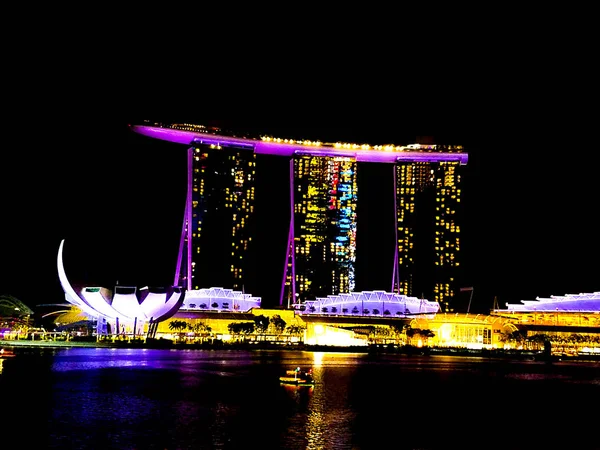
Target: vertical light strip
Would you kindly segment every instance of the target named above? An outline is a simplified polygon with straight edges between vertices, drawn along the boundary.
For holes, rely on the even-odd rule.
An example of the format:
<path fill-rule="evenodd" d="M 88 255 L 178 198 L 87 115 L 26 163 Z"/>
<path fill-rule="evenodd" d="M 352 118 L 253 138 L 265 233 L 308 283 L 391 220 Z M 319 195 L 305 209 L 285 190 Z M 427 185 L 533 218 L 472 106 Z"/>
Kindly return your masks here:
<path fill-rule="evenodd" d="M 183 221 L 178 254 L 175 275 L 173 285 L 176 286 L 180 286 L 180 277 L 181 267 L 183 255 L 183 251 L 185 247 L 186 233 L 187 209 L 187 199 L 186 201 L 186 205 L 184 213 L 184 217 Z"/>
<path fill-rule="evenodd" d="M 294 200 L 294 160 L 293 156 L 290 160 L 290 222 L 284 269 L 283 274 L 283 278 L 280 297 L 280 306 L 283 306 L 283 301 L 289 261 L 292 257 L 292 270 L 290 282 L 290 288 L 293 299 L 293 303 L 295 303 L 295 256 L 294 233 L 294 213 L 295 209 Z"/>
<path fill-rule="evenodd" d="M 292 274 L 291 279 L 292 299 L 292 303 L 295 304 L 296 303 L 295 262 L 295 229 L 294 225 L 295 219 L 295 210 L 294 187 L 294 160 L 293 156 L 290 160 L 290 213 L 291 217 L 290 224 L 290 243 L 291 241 L 290 249 L 292 260 Z"/>
<path fill-rule="evenodd" d="M 397 197 L 397 166 L 395 163 L 393 166 L 393 171 L 394 207 L 394 216 L 395 238 L 394 264 L 393 269 L 392 281 L 391 292 L 394 292 L 397 278 L 398 293 L 400 293 L 400 282 L 398 256 L 398 220 Z"/>
<path fill-rule="evenodd" d="M 193 233 L 192 216 L 193 168 L 193 157 L 194 147 L 189 147 L 187 157 L 187 188 L 186 211 L 187 215 L 186 219 L 187 225 L 187 243 L 186 250 L 187 248 L 186 266 L 187 290 L 192 290 L 192 237 Z"/>

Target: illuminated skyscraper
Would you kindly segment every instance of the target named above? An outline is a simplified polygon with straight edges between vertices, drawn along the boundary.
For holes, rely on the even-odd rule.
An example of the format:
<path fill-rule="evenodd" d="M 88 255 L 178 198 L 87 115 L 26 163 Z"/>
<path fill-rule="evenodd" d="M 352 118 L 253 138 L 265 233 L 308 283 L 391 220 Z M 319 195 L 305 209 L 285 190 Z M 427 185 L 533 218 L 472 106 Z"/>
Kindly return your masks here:
<path fill-rule="evenodd" d="M 289 306 L 330 296 L 350 294 L 358 298 L 355 288 L 357 235 L 360 231 L 360 220 L 356 215 L 358 200 L 357 171 L 361 163 L 391 164 L 390 176 L 394 182 L 394 201 L 384 208 L 394 207 L 396 216 L 395 241 L 389 242 L 395 249 L 390 290 L 397 295 L 425 297 L 447 311 L 452 310 L 451 300 L 460 291 L 458 276 L 460 264 L 460 167 L 467 164 L 468 156 L 460 146 L 410 144 L 406 146 L 333 143 L 265 137 L 259 139 L 227 134 L 221 130 L 200 126 L 135 126 L 135 131 L 151 137 L 188 145 L 188 183 L 185 214 L 174 284 L 183 286 L 189 291 L 217 285 L 243 290 L 253 233 L 256 154 L 273 155 L 289 158 L 289 229 L 279 304 Z"/>
<path fill-rule="evenodd" d="M 353 158 L 301 156 L 293 159 L 294 222 L 289 231 L 293 234 L 295 258 L 295 276 L 298 301 L 353 291 L 355 282 L 356 242 L 356 209 L 357 201 L 356 162 Z M 289 282 L 293 274 L 292 262 L 288 261 L 286 285 L 289 291 Z"/>
<path fill-rule="evenodd" d="M 195 145 L 193 150 L 192 201 L 192 281 L 193 289 L 199 289 L 208 286 L 219 286 L 236 290 L 243 290 L 246 276 L 249 250 L 252 244 L 255 183 L 256 156 L 253 152 L 232 148 L 223 148 L 219 146 Z"/>
<path fill-rule="evenodd" d="M 396 164 L 395 171 L 395 200 L 397 227 L 397 265 L 394 272 L 393 291 L 407 295 L 421 296 L 439 302 L 442 311 L 451 312 L 452 298 L 456 296 L 460 288 L 458 282 L 458 273 L 460 265 L 460 204 L 461 198 L 459 162 L 407 162 Z"/>

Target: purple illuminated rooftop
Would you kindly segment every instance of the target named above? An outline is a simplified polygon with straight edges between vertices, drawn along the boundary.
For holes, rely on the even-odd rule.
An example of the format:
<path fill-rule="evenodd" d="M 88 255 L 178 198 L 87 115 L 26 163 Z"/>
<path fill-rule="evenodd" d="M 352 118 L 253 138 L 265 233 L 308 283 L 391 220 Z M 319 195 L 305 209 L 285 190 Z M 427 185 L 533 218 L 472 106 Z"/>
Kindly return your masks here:
<path fill-rule="evenodd" d="M 600 312 L 600 290 L 599 292 L 572 294 L 567 294 L 563 296 L 557 296 L 553 295 L 548 298 L 543 298 L 537 297 L 536 300 L 521 300 L 521 304 L 506 304 L 507 308 L 504 310 L 497 310 L 500 312 L 504 311 L 513 312 L 525 312 L 534 311 L 543 312 L 541 311 L 552 312 L 558 311 L 565 312 Z"/>
<path fill-rule="evenodd" d="M 352 158 L 359 162 L 395 163 L 405 161 L 440 162 L 458 162 L 462 165 L 466 165 L 468 160 L 468 154 L 463 152 L 462 146 L 413 144 L 409 145 L 377 145 L 344 143 L 340 142 L 332 143 L 324 143 L 320 141 L 285 139 L 263 136 L 259 138 L 239 137 L 227 134 L 220 129 L 210 128 L 200 125 L 178 125 L 162 126 L 132 125 L 132 130 L 142 135 L 162 140 L 191 146 L 200 145 L 209 145 L 217 147 L 231 147 L 251 150 L 258 154 L 266 154 L 284 156 L 300 155 L 331 157 L 347 157 Z"/>

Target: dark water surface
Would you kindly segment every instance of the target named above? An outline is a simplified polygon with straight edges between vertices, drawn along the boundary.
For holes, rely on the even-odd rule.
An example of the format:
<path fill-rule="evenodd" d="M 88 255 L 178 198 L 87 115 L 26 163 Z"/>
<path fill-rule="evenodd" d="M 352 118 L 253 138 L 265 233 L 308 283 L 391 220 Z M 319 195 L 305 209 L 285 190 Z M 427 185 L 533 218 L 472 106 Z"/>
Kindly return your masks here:
<path fill-rule="evenodd" d="M 14 443 L 0 448 L 129 449 L 462 449 L 600 448 L 598 405 L 600 400 L 600 364 L 595 362 L 543 362 L 445 356 L 376 355 L 330 352 L 106 349 L 95 348 L 43 349 L 16 348 L 17 356 L 3 362 L 0 380 L 3 437 L 14 436 Z M 297 366 L 312 367 L 317 382 L 313 388 L 282 386 L 277 378 L 286 370 Z"/>

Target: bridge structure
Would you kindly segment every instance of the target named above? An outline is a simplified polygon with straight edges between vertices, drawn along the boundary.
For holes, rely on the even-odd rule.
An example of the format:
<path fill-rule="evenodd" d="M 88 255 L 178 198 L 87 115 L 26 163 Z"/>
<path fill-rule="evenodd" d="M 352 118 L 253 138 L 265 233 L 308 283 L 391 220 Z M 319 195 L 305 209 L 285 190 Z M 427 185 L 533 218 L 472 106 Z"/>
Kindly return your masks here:
<path fill-rule="evenodd" d="M 217 148 L 227 147 L 262 154 L 286 157 L 290 159 L 290 222 L 287 247 L 286 268 L 291 260 L 291 290 L 289 298 L 296 299 L 294 232 L 294 158 L 303 156 L 320 157 L 348 158 L 358 162 L 366 162 L 396 164 L 404 162 L 420 162 L 429 163 L 450 162 L 466 165 L 468 161 L 468 154 L 463 151 L 463 147 L 458 145 L 431 145 L 427 144 L 395 145 L 378 145 L 343 143 L 325 143 L 318 141 L 275 138 L 270 136 L 250 137 L 234 135 L 221 130 L 200 125 L 190 125 L 164 126 L 159 124 L 130 125 L 131 131 L 151 138 L 188 146 L 187 153 L 187 191 L 183 224 L 175 275 L 174 285 L 181 285 L 189 291 L 192 291 L 192 245 L 192 215 L 193 167 L 194 149 L 201 145 Z M 399 278 L 398 269 L 398 249 L 396 245 L 392 286 L 392 292 L 395 286 L 395 277 Z M 283 306 L 287 273 L 284 269 L 279 306 Z M 394 176 L 394 198 L 396 202 L 396 176 Z"/>

